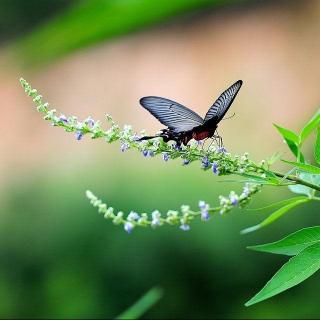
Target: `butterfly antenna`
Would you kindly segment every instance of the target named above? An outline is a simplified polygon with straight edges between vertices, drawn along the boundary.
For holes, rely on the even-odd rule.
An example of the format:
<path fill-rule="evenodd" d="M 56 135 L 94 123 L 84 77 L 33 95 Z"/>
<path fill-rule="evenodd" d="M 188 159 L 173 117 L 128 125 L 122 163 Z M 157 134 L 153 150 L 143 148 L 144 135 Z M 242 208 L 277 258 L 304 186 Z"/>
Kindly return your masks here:
<path fill-rule="evenodd" d="M 221 119 L 223 120 L 226 120 L 234 117 L 235 115 L 235 113 L 232 114 L 232 115 L 226 118 Z"/>

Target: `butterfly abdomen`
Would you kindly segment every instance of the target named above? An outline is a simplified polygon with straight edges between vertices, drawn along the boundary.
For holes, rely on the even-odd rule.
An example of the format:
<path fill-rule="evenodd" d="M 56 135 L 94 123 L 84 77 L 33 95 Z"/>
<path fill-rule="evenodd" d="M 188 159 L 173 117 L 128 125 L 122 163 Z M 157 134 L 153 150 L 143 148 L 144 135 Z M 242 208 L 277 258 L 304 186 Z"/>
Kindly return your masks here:
<path fill-rule="evenodd" d="M 202 140 L 211 136 L 209 131 L 203 131 L 201 132 L 193 132 L 192 137 L 193 139 L 198 140 L 196 141 Z"/>

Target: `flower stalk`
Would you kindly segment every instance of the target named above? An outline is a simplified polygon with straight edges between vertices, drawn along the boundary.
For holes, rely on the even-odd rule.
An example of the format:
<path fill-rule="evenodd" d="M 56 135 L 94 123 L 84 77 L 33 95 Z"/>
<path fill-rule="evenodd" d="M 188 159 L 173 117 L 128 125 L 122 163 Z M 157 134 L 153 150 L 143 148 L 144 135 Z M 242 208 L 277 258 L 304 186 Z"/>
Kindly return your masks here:
<path fill-rule="evenodd" d="M 63 114 L 57 115 L 56 109 L 50 109 L 48 103 L 43 101 L 42 96 L 21 77 L 20 82 L 26 93 L 33 99 L 38 111 L 44 115 L 44 119 L 51 122 L 52 126 L 63 127 L 65 131 L 74 133 L 76 140 L 81 141 L 87 134 L 93 139 L 103 138 L 108 144 L 119 140 L 121 153 L 131 149 L 136 149 L 145 157 L 153 157 L 161 154 L 164 161 L 180 158 L 183 166 L 187 166 L 193 162 L 199 161 L 203 170 L 209 170 L 215 175 L 224 176 L 233 174 L 245 178 L 246 183 L 240 196 L 232 191 L 228 198 L 220 196 L 220 205 L 212 208 L 201 200 L 198 211 L 192 211 L 189 206 L 181 206 L 180 211 L 169 210 L 164 217 L 158 210 L 149 215 L 145 213 L 139 214 L 132 211 L 126 218 L 121 211 L 114 213 L 113 207 L 108 207 L 90 191 L 86 193 L 93 206 L 97 207 L 99 212 L 103 213 L 105 218 L 110 219 L 116 224 L 122 224 L 129 234 L 137 226 L 148 227 L 146 226 L 157 227 L 165 224 L 174 225 L 179 225 L 182 230 L 190 230 L 190 221 L 199 216 L 203 221 L 207 221 L 213 213 L 218 212 L 223 215 L 234 207 L 242 207 L 246 205 L 254 194 L 260 190 L 262 185 L 287 186 L 291 184 L 300 184 L 311 188 L 320 192 L 320 187 L 309 182 L 296 175 L 291 174 L 287 175 L 270 170 L 270 161 L 263 160 L 259 163 L 252 161 L 247 152 L 240 156 L 236 155 L 232 156 L 224 147 L 211 146 L 204 148 L 203 142 L 191 140 L 187 146 L 179 146 L 174 142 L 165 143 L 160 137 L 149 140 L 138 141 L 147 133 L 143 130 L 138 134 L 134 132 L 131 126 L 126 125 L 122 128 L 114 122 L 111 116 L 107 114 L 105 118 L 109 126 L 108 130 L 103 129 L 100 122 L 89 117 L 80 122 L 76 116 L 67 117 Z"/>

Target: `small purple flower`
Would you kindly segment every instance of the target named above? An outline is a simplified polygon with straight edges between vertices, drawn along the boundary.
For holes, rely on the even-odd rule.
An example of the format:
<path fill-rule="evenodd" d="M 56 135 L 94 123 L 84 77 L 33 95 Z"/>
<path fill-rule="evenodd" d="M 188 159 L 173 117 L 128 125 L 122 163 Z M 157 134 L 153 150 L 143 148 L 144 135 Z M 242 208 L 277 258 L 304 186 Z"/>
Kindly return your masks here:
<path fill-rule="evenodd" d="M 183 161 L 183 165 L 188 165 L 190 162 L 190 160 L 188 159 L 184 159 Z"/>
<path fill-rule="evenodd" d="M 63 114 L 61 114 L 59 118 L 59 120 L 65 123 L 68 123 L 68 121 L 67 117 Z"/>
<path fill-rule="evenodd" d="M 182 149 L 181 145 L 177 143 L 176 143 L 172 146 L 173 148 L 174 149 L 178 151 L 181 151 Z"/>
<path fill-rule="evenodd" d="M 89 116 L 85 121 L 85 123 L 89 126 L 93 127 L 95 123 L 95 121 Z"/>
<path fill-rule="evenodd" d="M 148 150 L 143 150 L 142 153 L 144 157 L 147 157 L 148 155 Z"/>
<path fill-rule="evenodd" d="M 139 214 L 133 211 L 131 211 L 128 216 L 127 219 L 129 221 L 134 221 L 139 219 L 140 218 Z"/>
<path fill-rule="evenodd" d="M 210 164 L 209 159 L 208 161 L 208 157 L 204 157 L 202 160 L 202 167 L 204 168 L 208 168 Z"/>
<path fill-rule="evenodd" d="M 227 150 L 223 147 L 219 147 L 217 150 L 218 153 L 225 153 L 223 154 L 227 153 Z"/>
<path fill-rule="evenodd" d="M 203 201 L 199 201 L 199 206 L 201 213 L 201 219 L 205 221 L 209 220 L 210 216 L 208 209 L 209 211 L 209 205 Z"/>
<path fill-rule="evenodd" d="M 150 157 L 154 157 L 154 151 L 150 150 L 149 150 L 147 155 Z"/>
<path fill-rule="evenodd" d="M 230 201 L 233 206 L 236 206 L 238 203 L 238 196 L 233 192 L 232 192 L 229 197 Z"/>
<path fill-rule="evenodd" d="M 78 141 L 82 139 L 83 135 L 82 131 L 78 130 L 76 133 L 76 138 Z"/>
<path fill-rule="evenodd" d="M 132 135 L 132 140 L 135 141 L 139 141 L 141 137 L 142 136 L 135 135 L 133 137 Z"/>
<path fill-rule="evenodd" d="M 206 210 L 202 210 L 201 213 L 201 219 L 204 221 L 206 221 L 210 219 L 210 215 L 208 211 Z"/>
<path fill-rule="evenodd" d="M 205 201 L 200 200 L 198 205 L 200 209 L 204 209 L 206 206 L 206 205 Z"/>
<path fill-rule="evenodd" d="M 157 210 L 155 211 L 153 211 L 152 214 L 152 220 L 151 225 L 154 229 L 157 225 L 158 226 L 161 224 L 160 219 L 161 215 L 159 211 Z"/>
<path fill-rule="evenodd" d="M 129 145 L 125 142 L 121 143 L 121 144 L 120 148 L 121 152 L 125 152 L 128 148 L 129 150 Z"/>
<path fill-rule="evenodd" d="M 203 140 L 196 140 L 196 144 L 197 146 L 201 146 L 203 144 Z"/>
<path fill-rule="evenodd" d="M 189 231 L 190 230 L 190 226 L 188 224 L 184 223 L 180 225 L 180 229 L 184 231 Z"/>
<path fill-rule="evenodd" d="M 163 152 L 162 154 L 163 158 L 164 161 L 168 161 L 169 159 L 169 154 L 167 152 Z"/>
<path fill-rule="evenodd" d="M 133 223 L 129 222 L 126 222 L 124 225 L 124 230 L 129 234 L 131 233 L 134 227 Z"/>
<path fill-rule="evenodd" d="M 213 162 L 212 167 L 212 172 L 217 175 L 219 174 L 219 170 L 217 162 Z"/>

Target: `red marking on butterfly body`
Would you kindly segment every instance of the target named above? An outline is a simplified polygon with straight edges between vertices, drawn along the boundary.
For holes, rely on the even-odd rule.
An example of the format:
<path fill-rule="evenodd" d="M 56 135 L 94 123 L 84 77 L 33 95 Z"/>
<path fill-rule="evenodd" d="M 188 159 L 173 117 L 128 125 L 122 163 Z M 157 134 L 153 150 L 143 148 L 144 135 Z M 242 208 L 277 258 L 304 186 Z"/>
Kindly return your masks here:
<path fill-rule="evenodd" d="M 210 132 L 208 131 L 203 131 L 201 132 L 193 132 L 192 134 L 192 138 L 198 141 L 201 140 L 202 140 L 209 137 L 210 136 Z"/>

